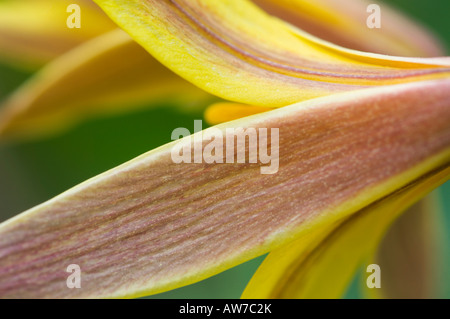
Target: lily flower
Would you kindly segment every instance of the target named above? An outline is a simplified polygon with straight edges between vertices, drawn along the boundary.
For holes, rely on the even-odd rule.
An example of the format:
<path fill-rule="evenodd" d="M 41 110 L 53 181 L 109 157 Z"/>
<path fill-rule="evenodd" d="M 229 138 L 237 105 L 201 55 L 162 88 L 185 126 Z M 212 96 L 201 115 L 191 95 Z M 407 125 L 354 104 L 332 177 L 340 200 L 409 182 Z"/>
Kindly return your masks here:
<path fill-rule="evenodd" d="M 124 103 L 163 99 L 178 92 L 186 103 L 212 101 L 211 94 L 227 101 L 213 104 L 205 115 L 215 126 L 162 146 L 87 181 L 5 222 L 0 225 L 0 297 L 140 297 L 169 290 L 199 281 L 258 256 L 271 252 L 250 281 L 242 297 L 249 298 L 340 297 L 361 263 L 372 258 L 386 231 L 402 213 L 432 190 L 448 180 L 450 169 L 450 58 L 397 57 L 348 49 L 315 37 L 299 28 L 319 30 L 328 36 L 354 29 L 363 13 L 351 13 L 348 20 L 334 14 L 333 1 L 296 1 L 198 0 L 95 0 L 101 9 L 124 31 L 113 30 L 65 52 L 50 63 L 6 101 L 0 121 L 0 135 L 4 138 L 34 136 L 65 126 L 86 115 L 123 108 Z M 262 174 L 259 163 L 223 163 L 229 154 L 234 159 L 240 146 L 247 151 L 252 147 L 243 138 L 231 152 L 217 153 L 220 145 L 226 145 L 232 128 L 258 131 L 259 145 L 270 146 L 280 160 L 275 174 Z M 377 36 L 382 42 L 378 50 L 388 47 L 395 52 L 413 52 L 425 48 L 421 55 L 433 55 L 441 49 L 420 30 L 417 36 L 395 40 L 408 23 L 402 21 L 391 33 Z M 173 162 L 173 150 L 181 145 L 192 154 L 201 149 L 202 161 L 193 163 Z M 84 285 L 80 289 L 67 289 L 67 269 L 70 264 L 80 265 Z M 354 31 L 358 48 L 375 51 L 376 44 L 363 40 L 367 31 Z M 279 130 L 279 139 L 260 132 L 264 130 Z M 365 2 L 351 2 L 350 8 L 361 8 Z M 337 27 L 326 25 L 330 17 L 336 18 Z M 398 16 L 387 10 L 393 16 L 386 20 L 394 24 Z M 341 35 L 341 45 L 352 38 Z M 123 74 L 136 74 L 124 79 Z"/>

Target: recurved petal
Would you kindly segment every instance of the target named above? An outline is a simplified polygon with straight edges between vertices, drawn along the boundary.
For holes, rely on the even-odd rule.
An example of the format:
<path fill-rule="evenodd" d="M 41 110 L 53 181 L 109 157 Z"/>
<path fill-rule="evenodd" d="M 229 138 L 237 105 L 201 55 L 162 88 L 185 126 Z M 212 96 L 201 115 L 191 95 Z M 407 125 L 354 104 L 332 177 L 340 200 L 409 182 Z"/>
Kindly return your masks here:
<path fill-rule="evenodd" d="M 1 139 L 12 138 L 34 138 L 70 127 L 82 118 L 101 114 L 117 112 L 160 102 L 175 102 L 185 109 L 194 108 L 213 100 L 210 95 L 184 80 L 159 63 L 137 44 L 122 30 L 117 29 L 89 41 L 61 56 L 48 64 L 17 90 L 0 107 L 0 135 Z"/>
<path fill-rule="evenodd" d="M 0 58 L 8 61 L 22 68 L 37 68 L 53 58 L 65 52 L 87 40 L 108 31 L 112 30 L 116 27 L 93 2 L 88 0 L 79 0 L 75 2 L 80 8 L 80 14 L 81 28 L 68 28 L 67 20 L 74 11 L 68 7 L 75 1 L 67 0 L 5 0 L 0 2 Z"/>
<path fill-rule="evenodd" d="M 368 52 L 400 56 L 442 56 L 444 51 L 439 42 L 422 26 L 408 19 L 399 12 L 390 7 L 387 2 L 377 4 L 373 1 L 364 0 L 253 0 L 269 13 L 295 25 L 301 29 L 327 41 L 352 49 Z M 380 13 L 381 28 L 369 28 L 367 23 L 374 11 L 374 5 L 378 6 Z"/>
<path fill-rule="evenodd" d="M 181 76 L 205 90 L 228 100 L 246 104 L 262 106 L 282 106 L 317 97 L 339 92 L 358 89 L 365 87 L 415 81 L 446 76 L 449 72 L 449 59 L 436 59 L 399 58 L 359 52 L 341 48 L 316 38 L 268 14 L 252 3 L 246 0 L 211 1 L 205 0 L 126 0 L 98 0 L 96 1 L 109 16 L 157 59 Z"/>
<path fill-rule="evenodd" d="M 341 298 L 347 289 L 348 285 L 355 273 L 362 265 L 365 270 L 371 263 L 371 256 L 375 251 L 388 229 L 401 213 L 423 196 L 446 181 L 450 174 L 450 166 L 436 170 L 409 184 L 395 192 L 377 201 L 349 217 L 323 228 L 311 232 L 287 245 L 275 250 L 269 254 L 251 280 L 241 298 Z M 391 285 L 391 280 L 397 281 L 399 279 L 386 276 L 387 265 L 383 262 L 380 266 L 382 282 L 380 287 L 384 290 L 385 285 Z M 417 265 L 401 263 L 404 272 Z M 368 287 L 366 278 L 374 271 L 369 268 L 370 272 L 359 285 Z M 412 286 L 416 286 L 415 278 L 409 277 L 413 281 Z"/>
<path fill-rule="evenodd" d="M 164 291 L 195 282 L 274 249 L 323 227 L 328 227 L 415 181 L 430 172 L 449 165 L 450 158 L 450 78 L 350 92 L 313 100 L 255 115 L 211 128 L 190 137 L 165 145 L 86 182 L 0 225 L 0 297 L 108 297 L 141 296 Z M 257 163 L 230 164 L 212 163 L 211 141 L 236 140 L 226 128 L 254 128 L 258 135 L 260 145 L 268 144 L 271 155 L 269 162 L 260 151 Z M 171 153 L 183 145 L 191 152 L 203 148 L 204 154 L 202 163 L 174 163 Z M 67 266 L 71 264 L 79 264 L 82 272 L 82 289 L 66 289 Z M 234 155 L 244 147 L 242 143 L 222 153 L 222 160 L 228 153 Z M 260 174 L 271 165 L 273 175 Z M 269 134 L 263 134 L 263 128 L 269 129 Z"/>

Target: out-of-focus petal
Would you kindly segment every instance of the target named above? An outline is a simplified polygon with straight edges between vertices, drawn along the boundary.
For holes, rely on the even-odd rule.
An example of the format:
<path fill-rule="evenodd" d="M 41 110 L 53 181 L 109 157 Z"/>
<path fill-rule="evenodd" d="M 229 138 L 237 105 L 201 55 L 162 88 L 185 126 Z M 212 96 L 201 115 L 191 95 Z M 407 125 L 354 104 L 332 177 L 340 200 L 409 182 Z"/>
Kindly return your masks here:
<path fill-rule="evenodd" d="M 246 0 L 211 1 L 205 0 L 130 0 L 95 0 L 109 16 L 157 59 L 181 76 L 205 90 L 224 99 L 246 104 L 262 106 L 282 106 L 317 97 L 370 86 L 391 84 L 443 77 L 449 74 L 450 61 L 446 58 L 436 59 L 399 58 L 360 52 L 342 48 L 318 39 L 280 20 L 269 15 L 252 3 Z"/>
<path fill-rule="evenodd" d="M 40 66 L 57 56 L 67 51 L 89 39 L 116 28 L 114 24 L 107 17 L 91 0 L 79 0 L 75 1 L 69 0 L 5 0 L 0 2 L 0 59 L 6 60 L 22 68 L 35 68 Z M 67 27 L 67 20 L 71 13 L 67 11 L 68 6 L 74 3 L 80 6 L 81 28 L 71 29 Z"/>
<path fill-rule="evenodd" d="M 440 264 L 444 261 L 439 258 L 441 248 L 439 244 L 443 235 L 439 226 L 441 217 L 438 207 L 436 196 L 431 194 L 406 211 L 391 227 L 378 248 L 373 262 L 378 264 L 382 270 L 382 288 L 378 289 L 365 290 L 369 296 L 383 298 L 412 298 L 416 299 L 431 298 L 439 298 L 439 282 Z"/>
<path fill-rule="evenodd" d="M 67 128 L 84 117 L 127 110 L 141 106 L 164 101 L 164 103 L 175 102 L 186 109 L 198 106 L 212 100 L 210 95 L 194 86 L 173 73 L 153 58 L 119 28 L 98 37 L 70 51 L 47 65 L 14 93 L 9 99 L 4 102 L 0 111 L 0 134 L 1 138 L 34 138 Z"/>
<path fill-rule="evenodd" d="M 371 0 L 252 0 L 269 13 L 295 25 L 301 29 L 327 41 L 349 48 L 362 51 L 399 56 L 442 56 L 444 50 L 437 40 L 423 27 L 409 20 L 399 12 L 395 11 L 386 3 L 378 3 L 381 11 L 381 29 L 370 29 L 367 25 L 367 20 L 371 13 L 366 12 L 369 6 L 377 3 Z"/>
<path fill-rule="evenodd" d="M 350 92 L 300 103 L 223 124 L 158 148 L 80 185 L 0 225 L 0 297 L 106 297 L 141 296 L 164 291 L 195 282 L 279 247 L 315 230 L 334 224 L 422 178 L 426 174 L 448 167 L 450 159 L 450 78 Z M 259 143 L 267 143 L 277 167 L 279 171 L 271 175 L 261 175 L 261 168 L 267 164 L 208 163 L 213 155 L 205 152 L 202 164 L 174 163 L 171 154 L 175 146 L 188 146 L 189 150 L 206 150 L 212 138 L 236 139 L 226 128 L 269 129 L 268 135 L 258 133 Z M 82 271 L 82 289 L 66 289 L 67 269 L 68 264 L 78 264 Z M 244 145 L 240 144 L 228 153 L 235 155 Z M 274 138 L 272 129 L 279 129 L 279 139 Z"/>

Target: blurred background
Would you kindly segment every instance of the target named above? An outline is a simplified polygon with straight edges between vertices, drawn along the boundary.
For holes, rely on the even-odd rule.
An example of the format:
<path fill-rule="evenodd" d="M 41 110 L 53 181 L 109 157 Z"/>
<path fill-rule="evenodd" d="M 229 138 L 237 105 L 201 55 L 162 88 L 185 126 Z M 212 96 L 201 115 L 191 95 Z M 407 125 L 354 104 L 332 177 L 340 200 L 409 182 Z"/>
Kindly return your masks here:
<path fill-rule="evenodd" d="M 177 127 L 192 128 L 194 119 L 203 118 L 202 111 L 184 113 L 168 105 L 161 104 L 150 108 L 143 108 L 131 113 L 109 116 L 85 121 L 69 131 L 37 141 L 0 145 L 0 222 L 50 198 L 87 179 L 125 162 L 145 152 L 170 141 L 171 131 Z M 152 297 L 153 298 L 238 298 L 257 267 L 263 261 L 263 256 L 196 284 Z M 446 46 L 448 55 L 450 48 L 450 20 L 448 16 L 450 9 L 450 0 L 391 0 L 386 2 L 421 22 L 436 34 Z M 441 251 L 443 266 L 439 274 L 440 279 L 439 296 L 443 298 L 450 298 L 450 215 L 450 181 L 436 190 L 442 209 L 443 244 Z M 0 61 L 0 99 L 4 98 L 29 77 L 31 73 L 13 68 Z M 365 279 L 361 270 L 350 286 L 346 298 L 362 298 L 358 288 Z"/>

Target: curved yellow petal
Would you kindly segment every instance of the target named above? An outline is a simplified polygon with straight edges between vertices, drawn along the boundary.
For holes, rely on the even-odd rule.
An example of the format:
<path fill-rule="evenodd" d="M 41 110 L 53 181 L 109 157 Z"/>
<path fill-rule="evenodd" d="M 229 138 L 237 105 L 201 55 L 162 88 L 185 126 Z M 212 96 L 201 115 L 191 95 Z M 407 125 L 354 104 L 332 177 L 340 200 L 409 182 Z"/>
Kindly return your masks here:
<path fill-rule="evenodd" d="M 388 3 L 379 4 L 381 11 L 381 28 L 368 28 L 367 21 L 372 12 L 368 10 L 375 2 L 368 0 L 254 0 L 254 2 L 270 13 L 320 38 L 345 47 L 361 51 L 400 56 L 442 56 L 444 51 L 439 43 L 424 27 L 414 23 L 398 12 L 390 7 Z"/>
<path fill-rule="evenodd" d="M 450 78 L 349 92 L 292 105 L 223 124 L 161 147 L 94 178 L 0 225 L 0 297 L 110 297 L 141 296 L 164 291 L 195 282 L 286 244 L 316 229 L 338 222 L 440 168 L 448 167 L 450 160 Z M 259 133 L 259 143 L 271 145 L 271 154 L 279 154 L 279 172 L 270 175 L 261 174 L 261 163 L 211 163 L 212 154 L 205 152 L 213 138 L 236 140 L 229 128 L 268 129 L 272 137 Z M 205 151 L 202 163 L 175 163 L 172 159 L 172 150 L 185 145 L 192 151 L 198 149 Z M 66 267 L 77 263 L 82 269 L 83 289 L 66 289 Z M 271 133 L 278 128 L 279 140 Z M 228 153 L 236 155 L 237 147 Z"/>
<path fill-rule="evenodd" d="M 176 102 L 186 109 L 199 106 L 213 99 L 208 94 L 182 79 L 163 66 L 138 45 L 123 30 L 117 29 L 98 37 L 74 49 L 51 62 L 36 74 L 0 106 L 0 135 L 1 139 L 12 138 L 34 138 L 70 127 L 84 117 L 127 110 L 159 101 Z"/>
<path fill-rule="evenodd" d="M 23 68 L 37 68 L 50 60 L 89 39 L 116 28 L 114 24 L 107 17 L 91 0 L 79 0 L 75 1 L 69 0 L 5 0 L 0 2 L 0 58 Z M 66 22 L 72 11 L 67 12 L 68 6 L 75 3 L 80 7 L 81 28 L 69 29 Z"/>
<path fill-rule="evenodd" d="M 367 268 L 370 264 L 370 258 L 390 226 L 397 217 L 409 207 L 426 194 L 446 181 L 450 174 L 450 166 L 440 169 L 386 197 L 379 200 L 351 216 L 333 225 L 329 225 L 324 229 L 313 231 L 285 246 L 271 252 L 264 261 L 251 280 L 241 298 L 340 298 L 345 292 L 352 278 L 359 267 Z M 381 287 L 389 284 L 389 278 L 385 274 L 385 266 L 381 263 Z M 367 284 L 365 279 L 361 285 Z"/>
<path fill-rule="evenodd" d="M 359 89 L 370 86 L 401 83 L 448 76 L 450 63 L 447 58 L 437 59 L 399 58 L 359 52 L 341 48 L 313 37 L 278 19 L 267 14 L 257 6 L 246 0 L 209 1 L 205 0 L 126 0 L 95 0 L 109 16 L 157 59 L 181 76 L 205 90 L 228 100 L 246 104 L 262 106 L 282 106 L 305 100 L 338 92 Z"/>
<path fill-rule="evenodd" d="M 441 44 L 426 29 L 411 21 L 385 3 L 381 5 L 383 25 L 382 29 L 370 29 L 367 25 L 367 20 L 370 14 L 366 11 L 373 2 L 365 0 L 254 0 L 252 1 L 269 13 L 284 20 L 317 37 L 351 49 L 376 53 L 401 56 L 440 56 L 444 54 L 444 50 Z M 217 124 L 269 110 L 264 107 L 227 102 L 219 102 L 208 107 L 205 112 L 205 120 L 211 124 Z"/>

